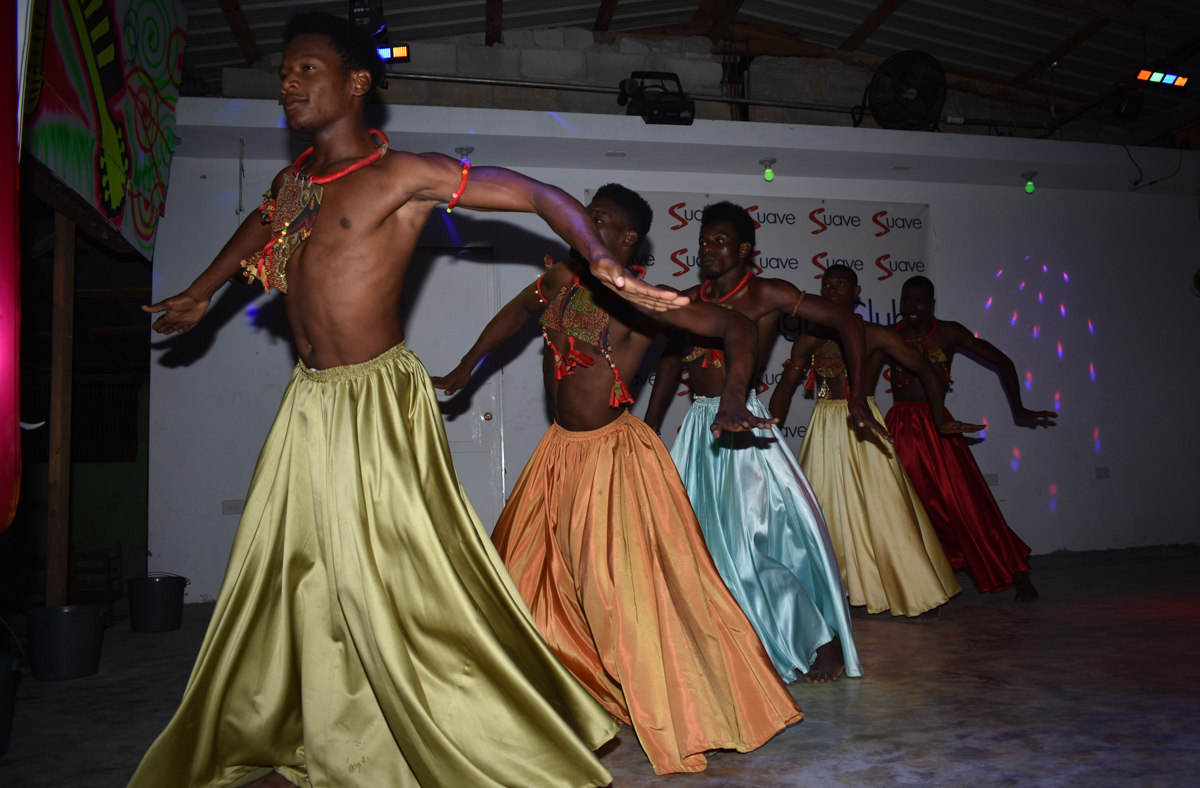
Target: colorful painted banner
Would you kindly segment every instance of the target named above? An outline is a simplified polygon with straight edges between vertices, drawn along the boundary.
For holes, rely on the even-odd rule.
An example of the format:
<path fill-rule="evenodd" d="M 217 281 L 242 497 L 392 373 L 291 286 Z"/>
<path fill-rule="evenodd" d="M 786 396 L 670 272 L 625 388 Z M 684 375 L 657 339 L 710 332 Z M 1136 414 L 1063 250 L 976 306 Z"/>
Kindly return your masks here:
<path fill-rule="evenodd" d="M 152 258 L 157 223 L 164 206 L 174 139 L 175 113 L 185 42 L 186 13 L 178 0 L 36 0 L 32 20 L 25 101 L 25 148 L 66 184 L 87 200 L 114 229 L 147 258 Z"/>
<path fill-rule="evenodd" d="M 646 267 L 648 282 L 684 289 L 699 283 L 697 248 L 703 206 L 726 199 L 746 208 L 756 223 L 756 248 L 754 260 L 762 276 L 785 279 L 808 293 L 819 293 L 821 275 L 827 266 L 839 263 L 855 269 L 862 290 L 858 310 L 866 319 L 885 324 L 895 323 L 902 282 L 914 275 L 921 274 L 935 281 L 933 260 L 935 240 L 927 204 L 709 194 L 641 192 L 654 211 L 654 224 L 636 262 Z M 781 340 L 776 342 L 769 358 L 761 360 L 757 394 L 766 405 L 801 325 L 799 319 L 781 318 Z M 781 426 L 793 451 L 798 453 L 812 406 L 798 394 L 787 423 Z M 681 395 L 664 417 L 663 436 L 674 435 L 691 400 Z M 585 204 L 593 197 L 590 189 L 585 195 Z M 686 395 L 686 385 L 678 390 Z"/>
<path fill-rule="evenodd" d="M 0 92 L 0 111 L 8 118 L 0 131 L 0 261 L 0 533 L 11 524 L 18 502 L 21 483 L 21 462 L 19 421 L 20 251 L 19 232 L 18 137 L 19 77 L 20 69 L 16 68 L 4 79 Z M 0 41 L 8 42 L 14 54 L 22 49 L 21 41 L 25 29 L 24 18 L 11 10 L 0 23 Z"/>

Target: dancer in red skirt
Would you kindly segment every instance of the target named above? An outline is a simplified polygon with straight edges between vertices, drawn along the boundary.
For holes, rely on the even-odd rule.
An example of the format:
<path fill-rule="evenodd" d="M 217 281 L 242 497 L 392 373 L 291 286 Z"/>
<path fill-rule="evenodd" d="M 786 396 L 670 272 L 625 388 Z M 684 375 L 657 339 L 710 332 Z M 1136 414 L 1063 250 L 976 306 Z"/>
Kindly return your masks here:
<path fill-rule="evenodd" d="M 951 566 L 965 568 L 979 592 L 996 592 L 1016 586 L 1016 602 L 1035 602 L 1039 595 L 1028 577 L 1030 549 L 1008 526 L 962 435 L 942 435 L 934 426 L 920 378 L 895 365 L 892 372 L 894 405 L 885 418 L 899 458 L 917 491 L 936 530 Z M 1027 410 L 1022 404 L 1018 377 L 1013 362 L 995 346 L 975 335 L 959 323 L 934 319 L 934 286 L 929 279 L 917 275 L 904 282 L 900 305 L 902 319 L 894 326 L 903 338 L 918 350 L 943 374 L 947 387 L 951 384 L 950 367 L 954 352 L 960 348 L 997 367 L 1016 419 L 1034 421 L 1057 417 L 1056 412 Z"/>

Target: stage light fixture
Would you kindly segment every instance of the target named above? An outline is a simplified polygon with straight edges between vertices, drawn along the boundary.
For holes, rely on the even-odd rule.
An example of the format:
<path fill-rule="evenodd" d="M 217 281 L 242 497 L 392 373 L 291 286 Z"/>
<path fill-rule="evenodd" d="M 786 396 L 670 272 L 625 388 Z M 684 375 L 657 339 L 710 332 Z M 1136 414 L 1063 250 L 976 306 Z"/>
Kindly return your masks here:
<path fill-rule="evenodd" d="M 1136 80 L 1145 82 L 1169 85 L 1175 87 L 1185 87 L 1189 81 L 1188 77 L 1178 75 L 1159 71 L 1154 71 L 1143 69 L 1136 75 Z"/>
<path fill-rule="evenodd" d="M 639 115 L 646 124 L 663 125 L 692 125 L 695 115 L 695 103 L 683 91 L 678 74 L 667 72 L 634 71 L 629 79 L 622 80 L 619 85 L 618 105 L 627 107 L 627 115 Z M 658 80 L 659 84 L 646 85 L 645 80 Z M 675 82 L 675 91 L 668 88 L 666 82 Z"/>
<path fill-rule="evenodd" d="M 772 182 L 775 176 L 772 168 L 777 159 L 772 158 L 765 158 L 759 161 L 759 164 L 764 167 L 763 177 L 766 182 Z"/>
<path fill-rule="evenodd" d="M 1035 190 L 1035 185 L 1033 180 L 1037 175 L 1037 171 L 1028 171 L 1021 174 L 1021 178 L 1025 181 L 1024 190 L 1027 194 L 1032 194 Z"/>
<path fill-rule="evenodd" d="M 377 54 L 385 64 L 410 62 L 408 44 L 390 44 L 387 23 L 383 15 L 382 0 L 349 0 L 349 19 L 356 26 L 366 30 L 371 36 L 375 43 Z M 386 79 L 380 86 L 386 88 Z"/>

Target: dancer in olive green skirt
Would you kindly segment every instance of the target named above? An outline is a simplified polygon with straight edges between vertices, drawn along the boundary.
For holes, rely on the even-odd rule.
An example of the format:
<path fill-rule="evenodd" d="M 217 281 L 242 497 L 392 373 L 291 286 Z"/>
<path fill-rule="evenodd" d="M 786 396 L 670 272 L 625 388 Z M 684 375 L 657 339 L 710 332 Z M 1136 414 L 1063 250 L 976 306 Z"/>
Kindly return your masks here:
<path fill-rule="evenodd" d="M 213 617 L 179 710 L 148 752 L 130 784 L 139 788 L 194 788 L 243 785 L 465 788 L 602 786 L 612 779 L 592 751 L 614 735 L 618 726 L 562 666 L 543 641 L 456 478 L 435 395 L 423 366 L 404 346 L 398 304 L 408 261 L 429 213 L 438 205 L 535 212 L 588 261 L 597 279 L 623 296 L 660 310 L 682 305 L 687 299 L 640 283 L 611 258 L 583 207 L 561 191 L 502 169 L 476 168 L 437 154 L 388 153 L 386 136 L 364 126 L 362 106 L 383 69 L 368 38 L 337 17 L 309 13 L 290 22 L 280 71 L 283 109 L 291 128 L 313 136 L 313 148 L 277 177 L 259 215 L 246 220 L 206 271 L 184 292 L 145 309 L 163 314 L 153 327 L 164 335 L 185 330 L 202 317 L 214 292 L 240 270 L 281 291 L 301 358 L 259 458 Z"/>

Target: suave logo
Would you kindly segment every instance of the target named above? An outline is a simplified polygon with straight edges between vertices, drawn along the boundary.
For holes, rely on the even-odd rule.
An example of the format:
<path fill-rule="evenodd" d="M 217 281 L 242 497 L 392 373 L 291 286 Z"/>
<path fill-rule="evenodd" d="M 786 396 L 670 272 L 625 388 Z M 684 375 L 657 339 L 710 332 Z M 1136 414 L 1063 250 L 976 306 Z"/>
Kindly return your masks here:
<path fill-rule="evenodd" d="M 881 222 L 879 217 L 886 217 L 887 210 L 876 213 L 872 218 L 872 222 L 882 229 L 880 232 L 876 232 L 874 236 L 878 237 L 887 234 L 893 229 L 914 229 L 918 230 L 922 228 L 922 220 L 918 218 L 909 219 L 900 217 L 892 218 L 888 218 Z"/>
<path fill-rule="evenodd" d="M 898 272 L 903 273 L 922 273 L 926 270 L 923 261 L 891 260 L 891 254 L 885 254 L 876 259 L 875 264 L 880 270 L 884 271 L 884 275 L 877 278 L 881 281 L 888 279 Z M 884 261 L 889 261 L 885 267 Z"/>
<path fill-rule="evenodd" d="M 805 438 L 807 428 L 806 424 L 801 426 L 793 427 L 782 426 L 778 427 L 786 438 Z"/>
<path fill-rule="evenodd" d="M 831 214 L 825 217 L 818 218 L 820 214 L 825 213 L 825 208 L 819 208 L 809 213 L 808 218 L 819 227 L 810 234 L 819 234 L 826 231 L 831 227 L 857 227 L 861 226 L 861 221 L 860 217 L 847 215 Z"/>
<path fill-rule="evenodd" d="M 796 221 L 796 216 L 790 213 L 760 212 L 751 216 L 755 219 L 756 229 L 761 228 L 763 224 L 774 225 L 794 225 Z M 752 211 L 756 210 L 758 206 L 753 206 L 747 211 Z"/>
<path fill-rule="evenodd" d="M 683 248 L 671 253 L 670 258 L 672 262 L 679 266 L 681 270 L 672 273 L 672 276 L 681 276 L 689 272 L 691 267 L 696 264 L 697 257 L 688 257 L 686 262 L 679 259 L 679 255 L 687 255 L 687 248 Z"/>
<path fill-rule="evenodd" d="M 829 266 L 839 265 L 851 268 L 857 271 L 862 271 L 865 265 L 862 259 L 837 258 L 823 259 L 829 256 L 827 252 L 820 252 L 812 258 L 812 264 L 819 268 L 821 272 L 813 277 L 820 280 Z"/>
<path fill-rule="evenodd" d="M 668 214 L 674 218 L 678 223 L 670 227 L 671 230 L 678 230 L 684 228 L 691 222 L 698 222 L 702 219 L 703 209 L 686 209 L 686 204 L 682 202 L 668 207 Z M 767 214 L 768 218 L 767 223 L 794 224 L 795 216 L 791 214 Z M 757 205 L 745 208 L 755 223 L 756 229 L 760 229 L 762 225 L 759 220 L 754 216 L 754 212 L 758 209 Z"/>
<path fill-rule="evenodd" d="M 648 253 L 643 255 L 634 254 L 633 264 L 642 266 L 647 268 L 653 266 L 655 263 L 655 259 L 654 255 Z"/>

